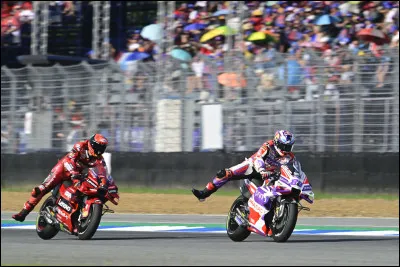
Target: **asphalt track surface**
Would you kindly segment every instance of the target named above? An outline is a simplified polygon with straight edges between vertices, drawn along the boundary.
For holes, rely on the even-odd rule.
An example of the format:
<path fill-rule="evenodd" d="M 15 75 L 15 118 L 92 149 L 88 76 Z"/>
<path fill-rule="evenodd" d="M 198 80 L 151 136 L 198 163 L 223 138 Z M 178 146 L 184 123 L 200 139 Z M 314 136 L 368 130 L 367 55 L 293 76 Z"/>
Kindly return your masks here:
<path fill-rule="evenodd" d="M 399 266 L 399 236 L 348 236 L 294 235 L 285 243 L 276 243 L 271 239 L 266 238 L 253 234 L 243 242 L 232 242 L 226 234 L 206 233 L 165 232 L 126 232 L 98 231 L 91 240 L 83 241 L 61 232 L 52 240 L 41 240 L 34 230 L 8 229 L 1 228 L 1 265 L 48 265 L 52 266 L 67 265 L 159 265 L 170 266 L 189 265 L 234 266 L 305 265 L 352 265 Z M 104 216 L 102 221 L 111 221 L 187 223 L 225 223 L 225 216 L 167 215 L 133 215 L 125 214 L 121 215 Z M 299 218 L 298 225 L 314 225 L 382 227 L 399 227 L 399 219 L 349 218 Z M 10 219 L 10 213 L 2 213 L 2 219 Z M 35 219 L 35 213 L 26 219 Z"/>

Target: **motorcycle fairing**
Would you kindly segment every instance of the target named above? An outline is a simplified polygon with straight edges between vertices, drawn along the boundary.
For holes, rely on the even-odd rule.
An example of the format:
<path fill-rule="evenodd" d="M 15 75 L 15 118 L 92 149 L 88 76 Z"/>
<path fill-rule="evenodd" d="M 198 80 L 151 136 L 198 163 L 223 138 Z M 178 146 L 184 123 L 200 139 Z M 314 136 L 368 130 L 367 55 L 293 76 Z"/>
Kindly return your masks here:
<path fill-rule="evenodd" d="M 59 197 L 57 198 L 56 207 L 56 217 L 59 222 L 60 222 L 60 226 L 65 228 L 70 232 L 72 232 L 74 227 L 72 218 L 73 214 L 78 210 L 79 206 L 75 199 L 76 188 L 72 187 L 66 187 L 66 185 L 62 184 L 59 189 Z M 69 211 L 67 207 L 68 205 L 71 209 Z"/>
<path fill-rule="evenodd" d="M 255 191 L 250 198 L 248 202 L 249 210 L 249 221 L 252 231 L 256 232 L 261 235 L 266 236 L 267 232 L 267 228 L 265 224 L 265 215 L 270 211 L 272 203 L 272 199 L 274 199 L 277 195 L 275 189 L 271 187 L 258 187 Z"/>

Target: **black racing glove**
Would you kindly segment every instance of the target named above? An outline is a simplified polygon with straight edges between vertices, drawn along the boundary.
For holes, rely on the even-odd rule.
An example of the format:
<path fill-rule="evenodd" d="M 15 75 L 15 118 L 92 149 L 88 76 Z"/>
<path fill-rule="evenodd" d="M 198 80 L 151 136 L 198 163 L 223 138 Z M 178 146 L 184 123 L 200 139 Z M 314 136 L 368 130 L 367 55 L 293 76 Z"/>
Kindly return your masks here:
<path fill-rule="evenodd" d="M 73 180 L 77 180 L 82 181 L 83 179 L 83 175 L 79 173 L 75 173 L 71 175 L 71 179 Z"/>
<path fill-rule="evenodd" d="M 280 174 L 280 169 L 275 169 L 275 170 L 271 172 L 268 178 L 269 179 L 268 186 L 270 185 L 274 185 L 275 181 L 279 180 L 280 176 L 281 172 Z"/>
<path fill-rule="evenodd" d="M 280 169 L 275 169 L 273 173 L 272 172 L 271 177 L 270 179 L 275 181 L 279 180 L 281 174 Z"/>
<path fill-rule="evenodd" d="M 71 180 L 73 184 L 74 187 L 77 188 L 78 188 L 83 180 L 82 174 L 78 173 L 74 174 L 71 175 Z"/>
<path fill-rule="evenodd" d="M 105 185 L 101 185 L 97 190 L 97 193 L 101 196 L 105 196 L 108 190 L 106 186 Z"/>

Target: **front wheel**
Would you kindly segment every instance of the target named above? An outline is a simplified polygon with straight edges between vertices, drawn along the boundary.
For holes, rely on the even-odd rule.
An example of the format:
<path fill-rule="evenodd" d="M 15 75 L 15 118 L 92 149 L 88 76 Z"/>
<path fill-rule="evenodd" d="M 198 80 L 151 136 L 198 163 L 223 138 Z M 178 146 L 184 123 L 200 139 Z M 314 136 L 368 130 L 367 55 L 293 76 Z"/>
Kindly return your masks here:
<path fill-rule="evenodd" d="M 48 224 L 46 220 L 42 214 L 41 215 L 42 211 L 46 211 L 46 208 L 49 207 L 51 208 L 55 206 L 56 200 L 53 196 L 49 196 L 44 202 L 41 207 L 37 218 L 36 225 L 36 231 L 39 237 L 45 240 L 47 240 L 53 238 L 60 231 L 56 227 L 50 224 Z"/>
<path fill-rule="evenodd" d="M 239 242 L 245 240 L 251 233 L 247 228 L 239 225 L 235 220 L 236 212 L 237 207 L 241 212 L 246 213 L 245 207 L 246 209 L 247 205 L 247 199 L 241 195 L 234 201 L 232 205 L 228 214 L 226 225 L 227 233 L 229 237 L 232 241 Z"/>
<path fill-rule="evenodd" d="M 296 203 L 285 203 L 282 207 L 279 207 L 284 209 L 281 217 L 277 219 L 273 227 L 273 236 L 274 241 L 279 242 L 285 242 L 288 240 L 292 233 L 295 227 L 297 222 L 298 212 L 298 204 Z"/>
<path fill-rule="evenodd" d="M 88 216 L 83 220 L 81 221 L 79 226 L 78 229 L 78 238 L 81 240 L 86 240 L 91 239 L 97 230 L 101 220 L 102 214 L 102 209 L 103 205 L 99 204 L 92 204 L 90 208 Z"/>

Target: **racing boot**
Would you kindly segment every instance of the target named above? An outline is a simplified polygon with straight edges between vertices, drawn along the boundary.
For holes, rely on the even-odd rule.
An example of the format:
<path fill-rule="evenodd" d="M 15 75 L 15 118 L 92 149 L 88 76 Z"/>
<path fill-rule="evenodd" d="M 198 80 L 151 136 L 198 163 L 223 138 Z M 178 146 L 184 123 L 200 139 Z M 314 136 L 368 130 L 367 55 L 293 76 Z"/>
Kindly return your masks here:
<path fill-rule="evenodd" d="M 215 192 L 221 187 L 228 182 L 233 175 L 233 172 L 229 169 L 221 169 L 223 170 L 218 171 L 216 175 L 213 180 L 206 185 L 205 189 L 200 191 L 196 189 L 192 188 L 192 192 L 201 202 L 203 201 L 208 197 Z"/>
<path fill-rule="evenodd" d="M 198 190 L 194 188 L 192 188 L 192 192 L 198 199 L 201 202 L 205 200 L 207 198 L 213 193 L 217 191 L 217 187 L 211 182 L 209 182 L 206 187 L 202 190 Z"/>
<path fill-rule="evenodd" d="M 22 222 L 24 221 L 26 217 L 34 207 L 31 203 L 27 202 L 24 205 L 24 207 L 19 213 L 12 215 L 12 218 L 17 221 Z"/>
<path fill-rule="evenodd" d="M 40 187 L 36 187 L 32 190 L 30 199 L 25 203 L 23 209 L 18 213 L 13 215 L 12 218 L 16 220 L 17 221 L 23 222 L 28 214 L 30 213 L 41 199 L 43 195 L 47 193 L 47 191 L 43 185 L 38 186 Z"/>

